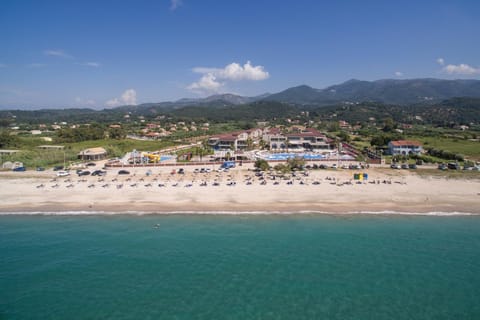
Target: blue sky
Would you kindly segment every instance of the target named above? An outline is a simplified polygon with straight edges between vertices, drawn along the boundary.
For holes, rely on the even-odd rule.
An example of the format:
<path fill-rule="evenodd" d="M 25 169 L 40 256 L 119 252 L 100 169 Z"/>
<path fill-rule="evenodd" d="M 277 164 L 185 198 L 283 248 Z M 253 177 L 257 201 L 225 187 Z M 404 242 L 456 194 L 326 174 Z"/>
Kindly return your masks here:
<path fill-rule="evenodd" d="M 277 92 L 303 83 L 321 89 L 350 79 L 371 80 L 390 78 L 406 79 L 423 77 L 478 79 L 480 75 L 480 18 L 480 1 L 445 1 L 441 0 L 393 1 L 246 0 L 242 1 L 210 0 L 111 0 L 53 1 L 3 0 L 0 4 L 0 108 L 56 107 L 112 107 L 116 105 L 166 101 L 187 97 L 198 97 L 227 92 L 251 96 L 269 92 Z"/>

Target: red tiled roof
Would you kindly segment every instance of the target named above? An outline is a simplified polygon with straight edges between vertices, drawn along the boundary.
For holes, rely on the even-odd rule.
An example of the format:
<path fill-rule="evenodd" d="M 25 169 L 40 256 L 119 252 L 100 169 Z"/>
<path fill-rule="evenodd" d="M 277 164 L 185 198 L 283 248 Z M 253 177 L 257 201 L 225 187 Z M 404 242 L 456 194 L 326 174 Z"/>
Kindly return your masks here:
<path fill-rule="evenodd" d="M 390 142 L 393 146 L 397 147 L 404 146 L 416 146 L 418 147 L 423 145 L 420 142 L 411 140 L 399 140 L 397 141 L 392 141 Z"/>
<path fill-rule="evenodd" d="M 277 134 L 281 133 L 281 132 L 280 128 L 270 128 L 269 130 L 268 128 L 268 133 L 271 134 Z"/>
<path fill-rule="evenodd" d="M 303 131 L 298 133 L 292 133 L 287 135 L 287 137 L 324 137 L 326 136 L 317 130 L 312 128 L 308 128 Z"/>

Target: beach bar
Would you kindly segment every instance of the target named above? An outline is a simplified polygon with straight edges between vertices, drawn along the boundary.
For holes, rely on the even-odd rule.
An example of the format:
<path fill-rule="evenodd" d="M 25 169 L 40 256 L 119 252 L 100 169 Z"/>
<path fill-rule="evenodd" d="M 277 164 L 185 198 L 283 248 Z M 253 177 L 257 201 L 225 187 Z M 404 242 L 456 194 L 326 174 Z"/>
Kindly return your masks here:
<path fill-rule="evenodd" d="M 83 150 L 79 153 L 78 154 L 78 159 L 86 161 L 93 161 L 105 159 L 107 156 L 107 152 L 104 148 L 100 147 L 94 147 L 96 148 L 91 148 Z"/>

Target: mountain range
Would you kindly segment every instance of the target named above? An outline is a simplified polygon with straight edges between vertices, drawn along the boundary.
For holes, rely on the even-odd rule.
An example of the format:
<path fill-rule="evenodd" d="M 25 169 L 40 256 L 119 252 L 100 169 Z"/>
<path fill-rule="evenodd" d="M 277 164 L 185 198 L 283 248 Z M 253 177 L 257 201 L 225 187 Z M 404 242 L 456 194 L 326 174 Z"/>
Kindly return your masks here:
<path fill-rule="evenodd" d="M 0 110 L 0 127 L 16 123 L 47 123 L 51 121 L 82 122 L 89 122 L 93 120 L 104 123 L 121 121 L 126 114 L 152 119 L 163 116 L 186 120 L 190 119 L 222 122 L 232 120 L 252 121 L 291 117 L 302 111 L 308 111 L 316 117 L 328 120 L 337 115 L 346 120 L 355 121 L 364 121 L 370 117 L 381 119 L 388 117 L 401 121 L 408 121 L 417 115 L 441 125 L 448 123 L 480 123 L 480 80 L 450 80 L 430 79 L 390 80 L 369 81 L 351 80 L 322 89 L 317 89 L 304 85 L 290 88 L 281 92 L 253 97 L 247 97 L 231 94 L 221 94 L 199 99 L 182 99 L 171 102 L 149 103 L 100 110 L 86 109 Z"/>
<path fill-rule="evenodd" d="M 390 79 L 372 81 L 364 81 L 353 79 L 338 85 L 334 85 L 323 89 L 315 89 L 304 85 L 287 89 L 287 90 L 271 95 L 265 98 L 269 100 L 289 103 L 323 105 L 336 104 L 340 102 L 378 102 L 386 104 L 407 105 L 429 102 L 435 102 L 456 97 L 480 97 L 480 80 L 445 80 L 428 78 L 424 79 L 398 80 Z"/>
<path fill-rule="evenodd" d="M 251 97 L 232 94 L 218 94 L 199 99 L 186 98 L 175 101 L 139 104 L 134 106 L 130 105 L 118 107 L 114 110 L 127 112 L 142 113 L 150 109 L 156 113 L 194 106 L 199 107 L 220 107 L 249 104 L 258 101 L 268 101 L 279 102 L 301 106 L 319 107 L 331 105 L 372 102 L 395 105 L 430 104 L 457 97 L 480 98 L 480 80 L 449 80 L 429 78 L 409 79 L 404 80 L 394 79 L 388 79 L 372 81 L 365 81 L 352 79 L 345 82 L 322 89 L 313 88 L 307 85 L 296 86 L 274 94 L 267 93 L 257 96 Z"/>
<path fill-rule="evenodd" d="M 427 78 L 425 79 L 412 79 L 406 80 L 388 79 L 373 81 L 365 81 L 353 79 L 340 84 L 327 87 L 323 89 L 318 89 L 305 85 L 289 88 L 283 91 L 272 94 L 267 93 L 259 96 L 249 97 L 231 94 L 219 94 L 199 99 L 182 99 L 172 102 L 166 102 L 151 104 L 143 104 L 136 107 L 143 108 L 160 108 L 175 109 L 190 106 L 203 106 L 218 107 L 230 105 L 239 105 L 251 103 L 257 101 L 273 101 L 298 105 L 317 106 L 323 106 L 348 103 L 376 102 L 395 105 L 404 105 L 436 103 L 446 99 L 457 97 L 480 97 L 480 80 L 448 80 Z"/>

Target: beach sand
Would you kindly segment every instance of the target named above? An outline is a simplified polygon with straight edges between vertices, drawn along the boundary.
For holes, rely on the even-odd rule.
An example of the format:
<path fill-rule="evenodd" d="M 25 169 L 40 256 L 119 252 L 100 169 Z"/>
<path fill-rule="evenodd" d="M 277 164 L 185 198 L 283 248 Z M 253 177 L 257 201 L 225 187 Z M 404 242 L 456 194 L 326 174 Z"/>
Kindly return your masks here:
<path fill-rule="evenodd" d="M 131 175 L 117 175 L 119 169 L 108 169 L 106 177 L 77 177 L 74 173 L 69 177 L 58 178 L 53 171 L 46 172 L 0 173 L 0 212 L 7 213 L 75 212 L 96 213 L 100 212 L 113 213 L 143 212 L 152 213 L 249 213 L 296 213 L 300 212 L 325 213 L 360 213 L 364 212 L 387 213 L 465 213 L 480 214 L 480 179 L 448 179 L 444 177 L 418 175 L 413 171 L 372 168 L 359 171 L 368 173 L 368 180 L 360 182 L 353 180 L 354 170 L 310 170 L 308 177 L 298 173 L 296 177 L 266 179 L 267 183 L 263 185 L 250 166 L 237 167 L 228 172 L 194 173 L 194 167 L 187 166 L 185 175 L 171 174 L 172 167 L 150 168 L 153 174 L 146 176 L 147 168 L 127 168 Z M 215 181 L 220 185 L 214 186 Z"/>

